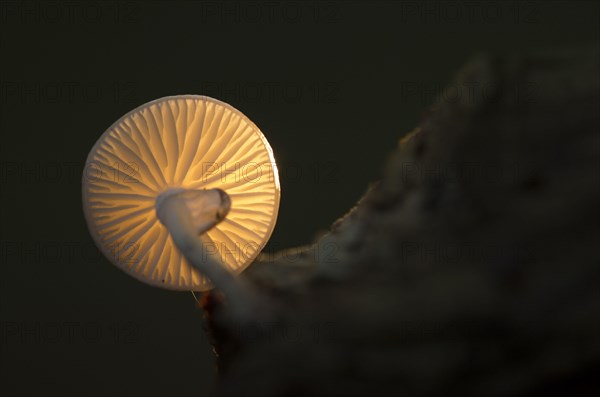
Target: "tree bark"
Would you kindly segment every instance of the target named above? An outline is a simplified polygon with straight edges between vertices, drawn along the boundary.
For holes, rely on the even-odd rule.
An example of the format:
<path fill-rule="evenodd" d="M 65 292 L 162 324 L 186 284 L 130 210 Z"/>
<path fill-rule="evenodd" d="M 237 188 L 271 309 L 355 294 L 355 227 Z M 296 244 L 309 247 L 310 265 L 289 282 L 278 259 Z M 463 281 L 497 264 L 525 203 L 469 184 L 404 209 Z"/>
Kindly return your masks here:
<path fill-rule="evenodd" d="M 359 203 L 312 246 L 280 253 L 275 257 L 258 259 L 243 275 L 263 294 L 265 314 L 253 322 L 238 323 L 215 292 L 205 297 L 204 306 L 219 363 L 219 396 L 370 395 L 417 396 L 440 395 L 570 395 L 581 392 L 600 396 L 600 267 L 598 248 L 600 241 L 600 112 L 599 51 L 585 48 L 504 57 L 481 55 L 462 68 L 451 86 L 459 95 L 441 95 L 414 130 L 404 136 L 391 154 L 380 181 L 371 186 Z"/>

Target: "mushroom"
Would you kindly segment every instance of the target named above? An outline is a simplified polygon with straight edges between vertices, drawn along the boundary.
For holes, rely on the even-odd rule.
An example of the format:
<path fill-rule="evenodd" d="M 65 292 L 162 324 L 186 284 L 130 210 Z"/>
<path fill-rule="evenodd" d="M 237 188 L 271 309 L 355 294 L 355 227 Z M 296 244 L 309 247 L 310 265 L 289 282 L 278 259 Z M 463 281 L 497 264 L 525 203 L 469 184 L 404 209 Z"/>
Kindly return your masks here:
<path fill-rule="evenodd" d="M 181 95 L 161 98 L 142 105 L 123 116 L 102 134 L 88 155 L 83 176 L 83 209 L 90 233 L 99 249 L 114 265 L 142 282 L 170 290 L 206 291 L 215 286 L 231 298 L 243 301 L 247 292 L 234 277 L 250 264 L 264 247 L 272 232 L 277 218 L 280 196 L 278 173 L 271 147 L 258 127 L 238 110 L 227 104 L 207 96 Z"/>

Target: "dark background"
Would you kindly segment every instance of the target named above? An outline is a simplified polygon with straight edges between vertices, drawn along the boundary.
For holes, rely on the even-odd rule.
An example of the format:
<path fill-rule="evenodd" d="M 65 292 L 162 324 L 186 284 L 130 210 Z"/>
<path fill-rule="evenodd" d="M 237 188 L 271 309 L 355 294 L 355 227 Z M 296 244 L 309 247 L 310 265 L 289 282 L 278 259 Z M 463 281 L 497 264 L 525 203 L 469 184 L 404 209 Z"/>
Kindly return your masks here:
<path fill-rule="evenodd" d="M 386 157 L 401 136 L 415 127 L 420 115 L 441 91 L 443 101 L 465 94 L 454 87 L 444 88 L 458 68 L 473 54 L 523 52 L 562 46 L 599 45 L 599 7 L 597 1 L 513 1 L 297 2 L 194 2 L 184 1 L 36 3 L 4 1 L 0 3 L 1 155 L 0 394 L 14 395 L 206 395 L 214 385 L 214 357 L 202 327 L 202 317 L 191 295 L 154 289 L 126 276 L 100 255 L 89 237 L 81 211 L 81 171 L 90 147 L 109 125 L 137 105 L 170 94 L 203 94 L 218 98 L 241 110 L 260 127 L 272 145 L 280 171 L 282 195 L 279 219 L 268 247 L 269 251 L 309 243 L 358 199 L 371 181 L 377 179 Z"/>

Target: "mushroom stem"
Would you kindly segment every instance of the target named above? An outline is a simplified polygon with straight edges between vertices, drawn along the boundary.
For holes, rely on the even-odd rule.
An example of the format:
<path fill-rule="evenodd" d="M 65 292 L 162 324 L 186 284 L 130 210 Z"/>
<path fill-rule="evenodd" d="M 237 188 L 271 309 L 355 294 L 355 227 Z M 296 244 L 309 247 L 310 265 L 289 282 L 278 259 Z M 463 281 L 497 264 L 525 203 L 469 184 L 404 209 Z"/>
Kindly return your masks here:
<path fill-rule="evenodd" d="M 209 278 L 216 288 L 222 291 L 231 303 L 232 309 L 236 311 L 238 315 L 247 316 L 254 306 L 250 302 L 255 302 L 256 298 L 253 290 L 239 278 L 234 277 L 212 250 L 208 249 L 199 238 L 199 236 L 220 222 L 228 213 L 230 206 L 229 196 L 223 191 L 219 189 L 209 190 L 176 190 L 166 192 L 159 196 L 156 203 L 156 210 L 158 218 L 166 227 L 169 231 L 175 244 L 191 265 L 195 267 L 204 275 Z"/>

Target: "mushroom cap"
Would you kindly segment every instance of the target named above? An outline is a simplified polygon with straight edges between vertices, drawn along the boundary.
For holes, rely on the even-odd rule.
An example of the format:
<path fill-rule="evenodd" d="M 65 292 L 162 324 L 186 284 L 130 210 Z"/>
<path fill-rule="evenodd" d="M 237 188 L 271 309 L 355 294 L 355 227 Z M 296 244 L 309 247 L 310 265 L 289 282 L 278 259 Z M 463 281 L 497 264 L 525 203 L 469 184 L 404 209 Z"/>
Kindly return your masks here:
<path fill-rule="evenodd" d="M 264 247 L 274 228 L 279 208 L 280 188 L 277 169 L 271 147 L 258 127 L 238 110 L 227 104 L 209 97 L 194 95 L 181 95 L 161 98 L 142 105 L 123 116 L 102 134 L 88 155 L 83 174 L 83 209 L 90 233 L 98 247 L 109 260 L 122 270 L 144 283 L 168 289 L 202 291 L 212 288 L 211 282 L 186 260 L 176 247 L 168 230 L 157 218 L 155 201 L 161 193 L 184 189 L 206 189 L 219 188 L 227 192 L 231 200 L 231 208 L 225 219 L 199 237 L 207 251 L 216 254 L 231 273 L 238 274 L 252 262 Z"/>

